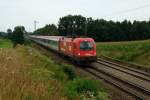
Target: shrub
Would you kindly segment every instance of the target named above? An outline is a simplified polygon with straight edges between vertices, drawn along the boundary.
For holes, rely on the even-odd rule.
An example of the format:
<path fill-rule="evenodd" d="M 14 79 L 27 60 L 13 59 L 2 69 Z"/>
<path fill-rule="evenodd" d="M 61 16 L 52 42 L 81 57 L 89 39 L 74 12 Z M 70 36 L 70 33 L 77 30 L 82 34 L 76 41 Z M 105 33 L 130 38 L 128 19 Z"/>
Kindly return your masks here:
<path fill-rule="evenodd" d="M 99 92 L 97 96 L 96 97 L 97 100 L 110 100 L 110 99 L 107 93 L 105 92 Z"/>
<path fill-rule="evenodd" d="M 78 96 L 79 93 L 81 96 L 82 92 L 83 94 L 88 92 L 92 93 L 94 93 L 92 94 L 96 96 L 98 93 L 98 91 L 103 91 L 104 90 L 101 86 L 100 82 L 98 81 L 93 80 L 84 78 L 79 78 L 75 79 L 67 83 L 65 87 L 66 95 L 71 99 Z"/>
<path fill-rule="evenodd" d="M 74 80 L 72 79 L 76 78 L 75 68 L 72 66 L 68 65 L 64 65 L 63 68 L 64 73 L 68 76 L 69 80 Z"/>

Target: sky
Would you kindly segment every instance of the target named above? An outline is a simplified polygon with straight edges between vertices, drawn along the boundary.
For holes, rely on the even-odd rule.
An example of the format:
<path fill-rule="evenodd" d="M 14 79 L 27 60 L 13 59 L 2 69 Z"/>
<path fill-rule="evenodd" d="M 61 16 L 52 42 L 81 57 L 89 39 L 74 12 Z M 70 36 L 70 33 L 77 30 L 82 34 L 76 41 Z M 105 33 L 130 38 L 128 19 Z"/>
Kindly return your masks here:
<path fill-rule="evenodd" d="M 150 18 L 150 0 L 0 0 L 0 31 L 5 31 L 9 28 L 13 30 L 15 26 L 21 25 L 25 26 L 26 30 L 29 31 L 34 31 L 34 20 L 38 21 L 37 26 L 37 28 L 43 27 L 47 24 L 58 24 L 59 18 L 65 16 L 69 14 L 75 15 L 79 15 L 79 14 L 86 17 L 92 17 L 93 19 L 102 18 L 106 20 L 121 21 L 125 20 L 125 19 L 133 21 L 134 20 L 141 20 L 139 21 L 145 20 L 149 20 Z"/>

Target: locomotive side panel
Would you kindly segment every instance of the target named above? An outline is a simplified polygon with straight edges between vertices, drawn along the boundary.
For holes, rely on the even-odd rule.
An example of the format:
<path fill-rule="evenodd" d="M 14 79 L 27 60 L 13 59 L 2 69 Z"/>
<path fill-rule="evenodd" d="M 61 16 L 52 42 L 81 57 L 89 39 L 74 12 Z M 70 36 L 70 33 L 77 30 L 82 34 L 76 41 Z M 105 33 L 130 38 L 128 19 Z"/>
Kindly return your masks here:
<path fill-rule="evenodd" d="M 73 43 L 72 39 L 68 38 L 69 39 L 64 39 L 60 41 L 60 50 L 63 54 L 73 57 L 74 54 L 73 49 Z"/>

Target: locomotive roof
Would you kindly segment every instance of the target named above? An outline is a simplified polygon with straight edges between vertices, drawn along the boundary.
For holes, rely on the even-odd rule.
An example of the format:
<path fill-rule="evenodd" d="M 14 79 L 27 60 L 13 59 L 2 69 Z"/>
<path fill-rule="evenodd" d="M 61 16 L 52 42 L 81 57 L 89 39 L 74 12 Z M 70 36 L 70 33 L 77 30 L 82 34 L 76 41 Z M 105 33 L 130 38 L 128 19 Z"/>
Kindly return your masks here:
<path fill-rule="evenodd" d="M 84 41 L 82 40 L 87 41 L 95 41 L 91 38 L 75 38 L 74 41 Z"/>

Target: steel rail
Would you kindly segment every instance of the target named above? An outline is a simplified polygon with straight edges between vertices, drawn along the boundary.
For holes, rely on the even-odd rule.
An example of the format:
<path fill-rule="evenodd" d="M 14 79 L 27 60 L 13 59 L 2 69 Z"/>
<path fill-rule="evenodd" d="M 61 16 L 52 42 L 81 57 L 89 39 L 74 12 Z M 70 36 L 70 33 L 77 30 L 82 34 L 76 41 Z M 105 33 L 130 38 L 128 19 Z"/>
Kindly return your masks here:
<path fill-rule="evenodd" d="M 150 73 L 148 73 L 144 71 L 139 70 L 134 68 L 132 68 L 125 64 L 129 64 L 131 63 L 124 62 L 114 59 L 107 57 L 103 56 L 107 59 L 109 60 L 101 59 L 103 58 L 98 58 L 98 60 L 102 60 L 101 61 L 109 63 L 123 68 L 126 69 L 139 73 L 144 75 L 148 77 L 150 77 Z M 132 64 L 132 66 L 138 66 L 133 64 Z M 121 64 L 120 65 L 120 63 L 121 63 Z"/>
<path fill-rule="evenodd" d="M 127 73 L 127 74 L 131 75 L 137 78 L 139 78 L 145 81 L 150 82 L 150 78 L 148 78 L 148 76 L 144 77 L 145 75 L 144 76 L 140 76 L 144 74 L 139 73 L 140 72 L 134 71 L 134 70 L 131 70 L 125 67 L 123 67 L 122 66 L 114 63 L 112 63 L 107 61 L 103 61 L 103 60 L 98 60 L 97 63 L 99 63 L 107 67 L 109 67 L 118 70 L 118 71 L 124 72 L 124 73 Z M 124 71 L 123 69 L 125 69 Z M 122 69 L 119 69 L 122 68 Z M 119 68 L 119 67 L 121 67 Z M 125 71 L 126 70 L 126 71 Z M 136 74 L 135 74 L 136 73 Z"/>
<path fill-rule="evenodd" d="M 127 80 L 120 79 L 120 78 L 109 73 L 102 70 L 96 69 L 98 68 L 91 67 L 87 69 L 84 69 L 93 75 L 99 78 L 103 79 L 107 82 L 117 87 L 125 92 L 129 93 L 129 94 L 134 96 L 139 99 L 144 100 L 148 100 L 148 98 L 142 95 L 145 95 L 145 94 L 148 95 L 150 94 L 150 92 L 146 89 L 142 87 L 138 86 L 135 84 L 128 82 L 127 81 Z M 108 77 L 109 77 L 112 78 L 114 79 L 112 80 L 116 80 L 122 83 L 124 85 L 120 85 L 115 81 L 113 81 L 107 78 Z M 129 86 L 131 90 L 131 86 L 133 91 L 131 91 L 125 88 L 125 85 L 128 85 L 128 88 Z M 97 75 L 99 74 L 101 73 L 107 77 L 101 77 L 103 76 L 101 75 Z M 95 74 L 97 73 L 98 71 L 98 74 Z M 141 95 L 139 95 L 140 93 Z M 136 92 L 135 92 L 134 91 L 136 91 Z M 137 92 L 139 92 L 137 93 L 136 93 Z"/>

